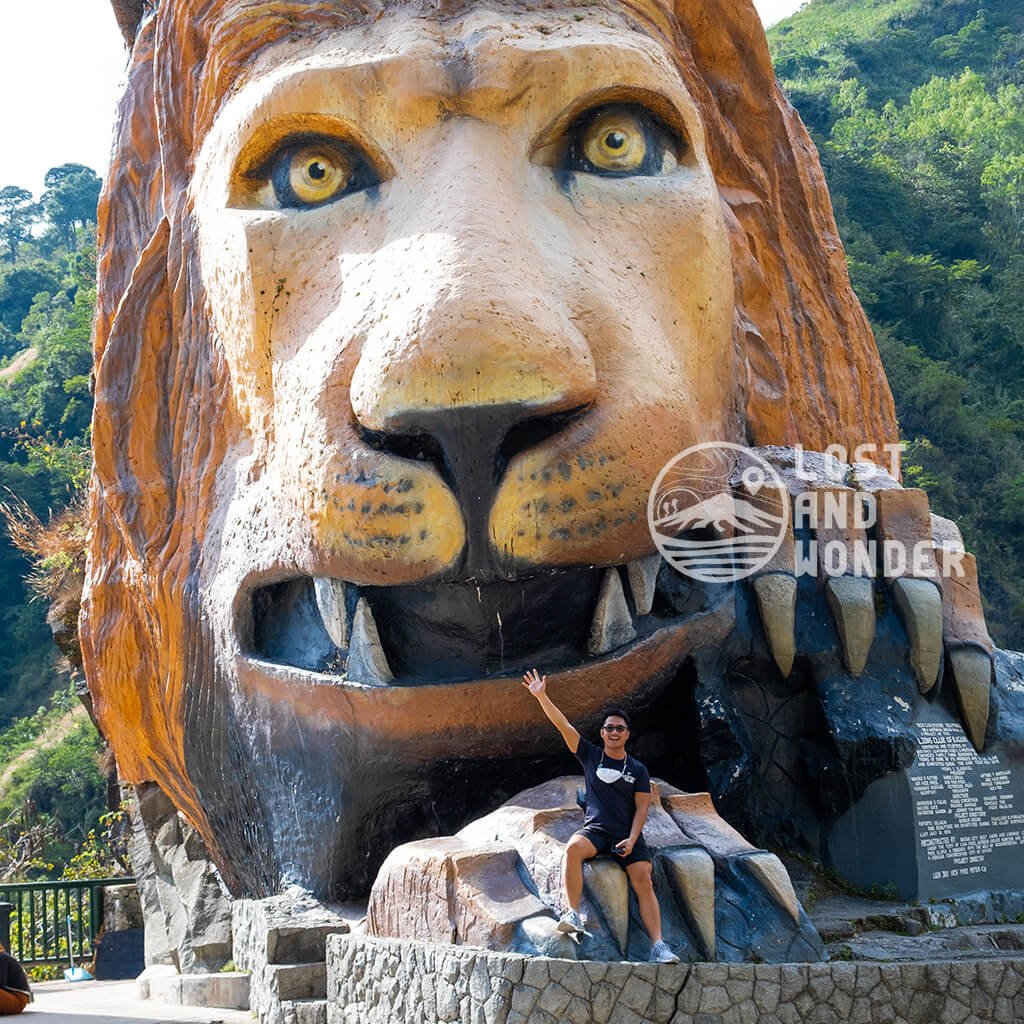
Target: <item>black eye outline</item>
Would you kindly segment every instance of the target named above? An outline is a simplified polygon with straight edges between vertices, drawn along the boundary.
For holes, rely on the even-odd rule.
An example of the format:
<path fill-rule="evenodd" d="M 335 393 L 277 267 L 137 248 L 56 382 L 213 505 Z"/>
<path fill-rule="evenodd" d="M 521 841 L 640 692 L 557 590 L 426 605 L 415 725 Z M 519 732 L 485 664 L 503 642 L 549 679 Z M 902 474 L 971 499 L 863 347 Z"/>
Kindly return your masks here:
<path fill-rule="evenodd" d="M 608 178 L 647 177 L 660 177 L 672 172 L 664 167 L 665 156 L 669 155 L 679 165 L 688 147 L 683 137 L 647 106 L 638 102 L 619 101 L 605 103 L 587 109 L 575 118 L 565 133 L 564 148 L 555 168 L 558 172 L 588 174 Z M 614 111 L 619 111 L 637 121 L 644 133 L 645 153 L 643 162 L 636 169 L 618 170 L 597 167 L 584 153 L 585 134 L 597 120 Z"/>
<path fill-rule="evenodd" d="M 243 176 L 248 179 L 269 184 L 279 208 L 303 210 L 316 209 L 356 194 L 373 189 L 381 184 L 384 177 L 364 149 L 350 140 L 319 132 L 291 133 L 275 145 L 271 153 L 254 168 Z M 289 181 L 290 163 L 298 151 L 315 146 L 337 154 L 350 170 L 347 180 L 341 188 L 319 202 L 307 202 L 296 195 Z"/>

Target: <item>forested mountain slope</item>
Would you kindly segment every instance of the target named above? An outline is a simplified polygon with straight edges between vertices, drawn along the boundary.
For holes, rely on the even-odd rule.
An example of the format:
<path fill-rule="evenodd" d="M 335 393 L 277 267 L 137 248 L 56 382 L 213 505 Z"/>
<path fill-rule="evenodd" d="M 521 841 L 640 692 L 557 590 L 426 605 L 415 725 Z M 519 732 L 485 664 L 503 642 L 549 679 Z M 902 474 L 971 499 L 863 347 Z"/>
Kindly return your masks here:
<path fill-rule="evenodd" d="M 909 442 L 904 465 L 906 484 L 926 487 L 934 510 L 959 521 L 969 548 L 977 553 L 990 630 L 1001 645 L 1024 649 L 1024 4 L 1019 0 L 816 0 L 768 32 L 778 74 L 820 148 L 855 288 L 872 321 L 895 397 L 903 438 Z"/>
<path fill-rule="evenodd" d="M 89 390 L 91 321 L 95 302 L 95 212 L 100 183 L 94 171 L 71 163 L 48 171 L 45 192 L 38 200 L 16 185 L 0 188 L 0 472 L 0 500 L 20 510 L 19 520 L 39 539 L 38 521 L 62 515 L 86 481 L 89 465 L 88 434 L 92 402 Z M 24 582 L 32 567 L 5 533 L 0 538 L 0 880 L 87 871 L 102 874 L 112 869 L 108 858 L 98 858 L 101 813 L 107 809 L 106 784 L 97 759 L 102 743 L 68 684 L 67 674 L 45 621 L 47 601 Z M 58 580 L 74 559 L 82 535 L 71 514 L 66 533 L 55 531 L 46 541 L 35 574 Z"/>
<path fill-rule="evenodd" d="M 44 521 L 64 508 L 88 475 L 88 434 L 92 404 L 88 381 L 91 369 L 90 331 L 95 299 L 95 211 L 101 182 L 93 171 L 75 163 L 51 169 L 46 176 L 46 190 L 38 201 L 28 191 L 16 186 L 0 187 L 0 365 L 0 481 L 0 500 L 22 502 Z M 45 623 L 46 601 L 32 600 L 23 579 L 30 567 L 0 529 L 0 730 L 13 718 L 35 711 L 58 687 L 57 652 Z"/>

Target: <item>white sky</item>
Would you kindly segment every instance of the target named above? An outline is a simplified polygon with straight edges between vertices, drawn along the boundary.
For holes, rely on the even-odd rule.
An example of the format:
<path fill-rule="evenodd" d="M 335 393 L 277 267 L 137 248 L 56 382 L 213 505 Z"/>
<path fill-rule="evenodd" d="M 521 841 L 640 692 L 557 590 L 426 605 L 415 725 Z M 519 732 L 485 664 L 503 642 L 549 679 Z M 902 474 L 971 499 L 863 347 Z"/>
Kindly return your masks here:
<path fill-rule="evenodd" d="M 24 3 L 19 0 L 0 0 L 0 171 L 0 188 L 15 184 L 40 194 L 46 169 L 68 162 L 82 163 L 102 174 L 108 162 L 114 106 L 127 58 L 108 0 L 49 0 Z M 799 8 L 804 0 L 755 0 L 755 5 L 768 25 Z"/>

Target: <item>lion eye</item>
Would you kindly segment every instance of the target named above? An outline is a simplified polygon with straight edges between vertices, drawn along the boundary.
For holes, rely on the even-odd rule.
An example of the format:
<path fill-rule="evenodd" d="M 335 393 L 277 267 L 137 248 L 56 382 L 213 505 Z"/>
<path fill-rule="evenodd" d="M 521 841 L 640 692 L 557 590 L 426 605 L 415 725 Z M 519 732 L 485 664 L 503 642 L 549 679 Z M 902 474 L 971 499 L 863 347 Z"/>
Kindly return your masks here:
<path fill-rule="evenodd" d="M 269 181 L 278 205 L 285 208 L 307 208 L 319 206 L 379 184 L 380 179 L 365 153 L 346 141 L 319 137 L 288 140 L 271 155 L 252 176 Z"/>
<path fill-rule="evenodd" d="M 564 170 L 609 176 L 650 176 L 668 173 L 677 166 L 681 143 L 677 136 L 650 111 L 636 104 L 613 104 L 588 111 L 578 117 L 569 130 L 564 160 Z"/>

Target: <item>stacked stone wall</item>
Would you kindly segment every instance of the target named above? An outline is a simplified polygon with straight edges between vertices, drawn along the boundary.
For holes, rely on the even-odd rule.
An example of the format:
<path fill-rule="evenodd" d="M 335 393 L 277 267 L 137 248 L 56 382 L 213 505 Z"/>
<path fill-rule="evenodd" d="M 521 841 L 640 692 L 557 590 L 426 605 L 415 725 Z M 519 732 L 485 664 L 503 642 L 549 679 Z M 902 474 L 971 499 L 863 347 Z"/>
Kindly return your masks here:
<path fill-rule="evenodd" d="M 328 939 L 328 1024 L 848 1024 L 1014 1024 L 1024 1020 L 1024 958 L 886 964 L 850 963 L 765 965 L 704 963 L 688 965 L 582 962 L 523 956 L 418 942 L 339 936 Z"/>

